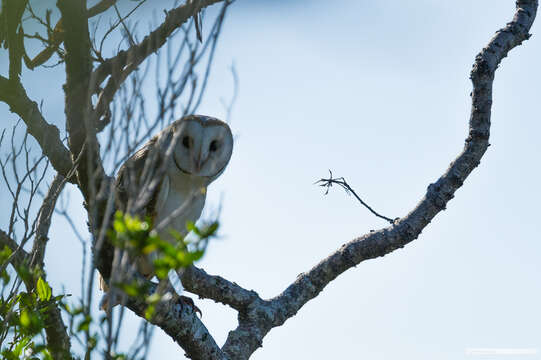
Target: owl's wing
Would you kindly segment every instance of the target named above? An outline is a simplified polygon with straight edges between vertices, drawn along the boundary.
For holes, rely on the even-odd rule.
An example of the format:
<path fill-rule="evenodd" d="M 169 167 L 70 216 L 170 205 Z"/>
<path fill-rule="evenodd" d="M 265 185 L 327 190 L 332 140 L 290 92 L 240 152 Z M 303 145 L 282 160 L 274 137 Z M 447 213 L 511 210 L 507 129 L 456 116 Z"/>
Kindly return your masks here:
<path fill-rule="evenodd" d="M 165 176 L 160 185 L 160 188 L 158 192 L 157 199 L 156 198 L 155 212 L 157 213 L 161 210 L 162 210 L 168 198 L 170 189 L 170 181 L 168 176 Z"/>
<path fill-rule="evenodd" d="M 147 162 L 152 152 L 156 150 L 157 137 L 155 137 L 150 140 L 124 163 L 119 170 L 115 184 L 117 197 L 117 207 L 123 211 L 126 211 L 131 192 L 136 191 L 140 191 L 140 181 Z M 157 211 L 156 207 L 161 188 L 161 183 L 155 190 L 151 197 L 146 207 L 146 214 L 152 218 L 154 218 Z M 149 164 L 149 166 L 156 166 L 158 162 Z"/>

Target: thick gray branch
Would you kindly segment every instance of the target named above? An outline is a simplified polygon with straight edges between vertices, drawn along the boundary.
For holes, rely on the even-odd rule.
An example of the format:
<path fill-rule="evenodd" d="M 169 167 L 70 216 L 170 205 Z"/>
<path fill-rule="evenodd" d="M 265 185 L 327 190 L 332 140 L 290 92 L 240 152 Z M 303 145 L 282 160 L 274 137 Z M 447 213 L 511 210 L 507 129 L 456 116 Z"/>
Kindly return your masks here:
<path fill-rule="evenodd" d="M 426 194 L 412 211 L 389 227 L 367 234 L 344 245 L 309 271 L 303 274 L 281 294 L 273 299 L 264 302 L 255 292 L 245 290 L 236 284 L 217 276 L 212 276 L 194 267 L 187 269 L 181 276 L 186 289 L 201 296 L 230 305 L 239 311 L 239 326 L 231 333 L 220 351 L 209 333 L 190 308 L 184 307 L 176 295 L 160 305 L 152 322 L 159 326 L 184 348 L 190 357 L 208 359 L 247 359 L 260 346 L 265 335 L 274 327 L 282 325 L 287 319 L 293 316 L 310 300 L 317 296 L 327 284 L 345 271 L 363 261 L 385 255 L 413 241 L 438 213 L 442 211 L 469 175 L 478 165 L 488 146 L 492 97 L 492 85 L 496 68 L 509 51 L 529 37 L 528 33 L 534 20 L 538 4 L 537 0 L 518 0 L 514 20 L 497 33 L 476 58 L 471 75 L 473 86 L 469 135 L 462 153 L 451 163 L 447 171 L 433 184 L 429 185 Z M 164 24 L 159 28 L 170 29 L 167 35 L 150 35 L 141 43 L 105 63 L 93 73 L 96 85 L 114 72 L 117 65 L 121 72 L 128 66 L 139 63 L 151 53 L 150 49 L 158 49 L 176 26 Z M 126 306 L 142 317 L 147 306 L 143 301 L 131 298 Z M 184 14 L 184 21 L 195 11 Z M 166 22 L 171 21 L 171 12 Z M 207 1 L 208 4 L 218 1 Z M 181 7 L 173 11 L 180 11 Z"/>
<path fill-rule="evenodd" d="M 156 307 L 154 314 L 150 322 L 158 326 L 163 330 L 186 351 L 186 355 L 192 359 L 224 360 L 226 357 L 214 340 L 207 329 L 198 317 L 191 306 L 187 304 L 176 293 L 172 288 L 168 290 L 171 298 L 165 301 L 160 302 Z M 135 313 L 144 318 L 148 304 L 139 297 L 132 297 L 127 300 L 126 306 Z M 140 279 L 148 285 L 147 295 L 151 295 L 157 291 L 156 284 L 146 280 Z"/>
<path fill-rule="evenodd" d="M 280 295 L 269 301 L 256 300 L 248 307 L 247 311 L 239 313 L 239 327 L 230 333 L 222 349 L 231 359 L 247 359 L 261 344 L 263 338 L 272 327 L 278 326 L 297 313 L 304 304 L 318 295 L 328 283 L 345 271 L 365 260 L 383 256 L 413 241 L 438 213 L 445 209 L 447 202 L 452 199 L 456 190 L 461 187 L 466 178 L 479 164 L 482 157 L 489 145 L 489 136 L 492 99 L 492 85 L 496 68 L 509 51 L 530 37 L 529 31 L 535 18 L 538 5 L 538 0 L 520 0 L 516 2 L 517 10 L 512 22 L 496 33 L 487 46 L 476 57 L 471 76 L 473 87 L 469 134 L 463 151 L 450 165 L 447 171 L 434 183 L 429 185 L 425 196 L 410 213 L 387 228 L 367 234 L 344 245 L 309 271 L 303 274 Z"/>
<path fill-rule="evenodd" d="M 204 298 L 208 298 L 230 306 L 239 311 L 244 311 L 248 305 L 259 299 L 258 294 L 254 291 L 250 291 L 243 288 L 237 284 L 229 281 L 219 276 L 213 276 L 206 273 L 205 271 L 194 266 L 192 266 L 179 273 L 184 288 L 189 291 L 198 295 Z"/>
<path fill-rule="evenodd" d="M 41 114 L 37 103 L 29 99 L 24 88 L 19 81 L 9 80 L 7 78 L 0 76 L 0 100 L 10 106 L 10 110 L 20 116 L 25 123 L 29 132 L 38 142 L 43 152 L 47 157 L 55 169 L 62 175 L 67 176 L 72 166 L 72 164 L 69 152 L 60 139 L 60 134 L 57 127 L 48 123 Z"/>

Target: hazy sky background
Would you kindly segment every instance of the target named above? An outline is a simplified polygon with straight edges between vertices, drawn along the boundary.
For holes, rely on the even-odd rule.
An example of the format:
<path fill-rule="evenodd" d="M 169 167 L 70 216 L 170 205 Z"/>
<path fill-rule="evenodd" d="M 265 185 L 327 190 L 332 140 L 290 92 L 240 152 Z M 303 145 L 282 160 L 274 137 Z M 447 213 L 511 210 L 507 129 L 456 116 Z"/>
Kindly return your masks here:
<path fill-rule="evenodd" d="M 240 79 L 239 97 L 232 114 L 232 128 L 236 138 L 232 161 L 222 177 L 209 187 L 208 205 L 215 208 L 223 196 L 220 239 L 213 242 L 200 266 L 269 298 L 282 292 L 295 278 L 349 240 L 386 225 L 336 187 L 326 196 L 312 183 L 332 170 L 335 175 L 344 176 L 360 196 L 378 211 L 390 217 L 402 217 L 409 212 L 462 148 L 468 129 L 471 83 L 468 76 L 475 56 L 499 28 L 512 19 L 514 0 L 400 1 L 392 0 L 294 1 L 285 2 L 239 0 L 229 9 L 206 97 L 198 113 L 222 117 L 226 115 L 219 98 L 230 98 L 233 84 L 229 67 L 234 60 Z M 541 88 L 541 33 L 538 19 L 531 32 L 533 37 L 508 55 L 495 76 L 491 145 L 481 163 L 447 207 L 414 242 L 390 255 L 363 263 L 343 274 L 281 327 L 272 330 L 252 359 L 470 359 L 467 348 L 538 348 L 538 354 L 519 358 L 541 358 L 541 311 L 539 202 L 540 146 L 539 96 Z M 62 219 L 55 219 L 46 258 L 48 275 L 56 291 L 64 284 L 67 292 L 78 294 L 81 247 Z M 63 121 L 62 72 L 58 69 L 22 73 L 32 99 L 44 99 L 46 118 L 59 124 Z M 236 325 L 236 312 L 211 301 L 195 300 L 203 312 L 203 321 L 220 345 Z M 180 358 L 183 351 L 158 329 L 154 338 L 150 359 Z M 82 229 L 86 226 L 80 197 L 73 194 L 71 210 Z M 9 127 L 18 119 L 2 104 L 3 127 Z M 137 13 L 141 18 L 150 17 L 149 6 Z M 134 333 L 128 328 L 122 335 L 129 340 Z M 1 227 L 6 224 L 6 212 L 3 208 Z M 3 190 L 2 203 L 11 200 Z M 481 357 L 485 359 L 517 357 Z"/>

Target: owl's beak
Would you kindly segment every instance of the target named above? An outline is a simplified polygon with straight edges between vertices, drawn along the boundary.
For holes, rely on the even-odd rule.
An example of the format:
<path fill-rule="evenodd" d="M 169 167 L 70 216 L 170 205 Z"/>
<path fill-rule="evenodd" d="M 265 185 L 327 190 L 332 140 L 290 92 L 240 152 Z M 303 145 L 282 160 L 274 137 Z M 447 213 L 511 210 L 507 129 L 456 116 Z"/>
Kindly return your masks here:
<path fill-rule="evenodd" d="M 201 157 L 201 153 L 199 153 L 198 157 L 194 162 L 195 168 L 195 172 L 198 173 L 201 169 L 203 161 L 202 161 Z"/>
<path fill-rule="evenodd" d="M 203 152 L 199 152 L 197 157 L 198 158 L 194 159 L 195 172 L 199 173 L 201 169 L 205 163 L 208 157 L 208 154 L 206 154 Z"/>

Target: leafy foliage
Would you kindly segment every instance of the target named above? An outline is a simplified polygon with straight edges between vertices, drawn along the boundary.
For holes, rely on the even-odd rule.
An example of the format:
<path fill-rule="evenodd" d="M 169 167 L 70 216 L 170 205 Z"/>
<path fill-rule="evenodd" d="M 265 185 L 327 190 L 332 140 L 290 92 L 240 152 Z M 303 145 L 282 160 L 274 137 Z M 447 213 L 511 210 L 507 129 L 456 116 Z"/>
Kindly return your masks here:
<path fill-rule="evenodd" d="M 25 263 L 16 266 L 16 277 L 12 278 L 6 269 L 13 255 L 9 247 L 4 247 L 0 252 L 0 279 L 2 286 L 0 301 L 0 356 L 5 360 L 26 359 L 53 359 L 47 345 L 45 331 L 47 312 L 54 307 L 60 306 L 68 320 L 68 329 L 72 339 L 78 339 L 84 335 L 87 339 L 86 350 L 87 354 L 95 350 L 100 338 L 100 334 L 91 331 L 96 320 L 83 305 L 70 305 L 65 299 L 65 295 L 53 296 L 53 290 L 40 271 L 31 268 Z M 210 238 L 214 237 L 219 226 L 217 222 L 199 227 L 192 223 L 187 224 L 187 229 L 194 234 L 192 241 L 177 232 L 171 233 L 178 242 L 174 245 L 161 239 L 153 229 L 150 220 L 140 220 L 117 211 L 112 229 L 109 233 L 109 238 L 114 245 L 129 252 L 131 256 L 152 256 L 156 275 L 161 280 L 167 278 L 169 271 L 189 266 L 203 256 Z M 155 307 L 162 299 L 162 295 L 155 293 L 148 296 L 148 288 L 137 281 L 114 284 L 129 297 L 143 296 L 148 305 L 145 318 L 150 319 L 155 311 Z M 21 291 L 20 287 L 23 283 L 33 290 L 31 292 Z M 116 358 L 121 359 L 127 358 L 125 354 L 115 354 Z M 4 296 L 5 290 L 10 287 L 8 295 Z M 100 323 L 104 321 L 106 317 L 101 317 Z"/>
<path fill-rule="evenodd" d="M 0 299 L 0 344 L 2 344 L 1 353 L 3 359 L 11 360 L 14 359 L 52 359 L 50 352 L 47 348 L 44 333 L 45 322 L 48 311 L 62 300 L 63 295 L 53 297 L 51 288 L 47 282 L 40 276 L 32 292 L 19 291 L 10 291 L 8 296 L 4 297 L 4 290 Z M 33 273 L 24 266 L 19 266 L 18 275 Z M 8 284 L 9 286 L 9 281 L 3 281 L 3 291 Z M 26 273 L 20 270 L 26 268 Z M 16 282 L 14 286 L 18 287 Z"/>
<path fill-rule="evenodd" d="M 195 235 L 195 239 L 191 240 L 172 229 L 171 234 L 178 242 L 174 245 L 162 239 L 158 236 L 157 231 L 152 231 L 152 225 L 150 219 L 141 220 L 137 217 L 133 217 L 118 211 L 115 215 L 113 227 L 114 231 L 110 231 L 109 237 L 115 246 L 129 251 L 132 256 L 144 256 L 155 255 L 153 262 L 156 276 L 160 279 L 165 279 L 171 270 L 178 270 L 191 265 L 203 256 L 209 239 L 215 235 L 219 224 L 215 222 L 199 227 L 192 222 L 187 223 L 187 229 Z M 126 287 L 128 295 L 135 295 L 135 292 Z"/>
<path fill-rule="evenodd" d="M 191 240 L 172 229 L 170 234 L 178 241 L 174 245 L 160 238 L 156 231 L 152 230 L 152 224 L 149 218 L 143 220 L 118 211 L 115 215 L 113 230 L 109 232 L 109 238 L 115 246 L 128 251 L 132 257 L 145 256 L 153 258 L 154 271 L 159 280 L 167 279 L 169 271 L 175 271 L 190 266 L 204 255 L 209 239 L 216 235 L 218 227 L 218 222 L 214 221 L 199 227 L 193 222 L 187 223 L 187 228 L 195 237 Z M 148 305 L 145 317 L 150 320 L 154 312 L 155 307 L 162 298 L 160 294 L 154 293 L 149 296 L 146 284 L 135 281 L 113 284 L 127 295 L 132 297 L 143 296 Z"/>

